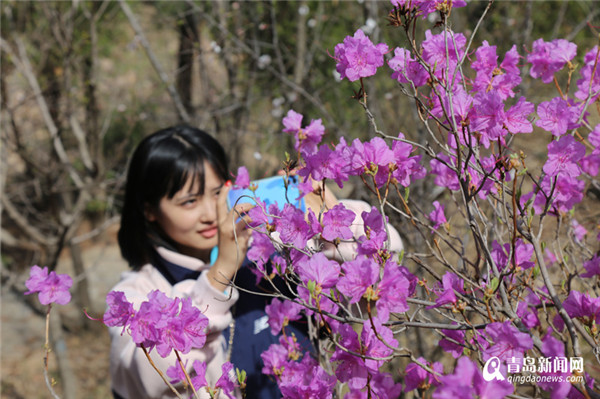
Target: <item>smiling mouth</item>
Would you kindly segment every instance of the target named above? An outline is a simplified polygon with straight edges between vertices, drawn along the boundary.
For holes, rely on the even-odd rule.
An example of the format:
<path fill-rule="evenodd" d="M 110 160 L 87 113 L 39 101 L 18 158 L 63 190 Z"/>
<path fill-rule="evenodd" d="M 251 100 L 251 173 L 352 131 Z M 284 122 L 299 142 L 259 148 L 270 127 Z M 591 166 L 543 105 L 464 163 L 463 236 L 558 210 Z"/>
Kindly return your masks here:
<path fill-rule="evenodd" d="M 216 227 L 212 227 L 214 228 L 210 228 L 199 231 L 199 234 L 203 236 L 205 238 L 210 238 L 214 237 L 217 233 L 218 232 L 218 228 Z"/>

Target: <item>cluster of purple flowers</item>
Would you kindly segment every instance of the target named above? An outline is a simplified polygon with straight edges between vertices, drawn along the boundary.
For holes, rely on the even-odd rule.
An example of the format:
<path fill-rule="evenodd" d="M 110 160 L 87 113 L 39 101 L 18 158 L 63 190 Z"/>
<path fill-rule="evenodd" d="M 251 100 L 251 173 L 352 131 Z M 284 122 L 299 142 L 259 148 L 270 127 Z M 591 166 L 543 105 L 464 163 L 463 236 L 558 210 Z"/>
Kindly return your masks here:
<path fill-rule="evenodd" d="M 28 289 L 24 295 L 38 293 L 38 298 L 41 304 L 48 305 L 55 303 L 65 305 L 69 303 L 71 299 L 71 295 L 69 290 L 73 282 L 71 277 L 66 274 L 58 274 L 54 271 L 48 271 L 48 267 L 41 268 L 37 265 L 30 268 L 30 276 L 25 284 Z"/>
<path fill-rule="evenodd" d="M 136 344 L 145 348 L 149 351 L 155 348 L 161 357 L 166 357 L 174 350 L 184 354 L 189 353 L 192 348 L 201 348 L 205 345 L 208 323 L 208 319 L 200 310 L 193 305 L 191 298 L 170 298 L 157 289 L 148 294 L 148 299 L 140 304 L 138 309 L 134 308 L 134 304 L 128 301 L 124 293 L 119 291 L 112 291 L 108 294 L 106 299 L 108 307 L 103 317 L 104 324 L 110 327 L 123 327 L 123 332 L 128 332 Z"/>

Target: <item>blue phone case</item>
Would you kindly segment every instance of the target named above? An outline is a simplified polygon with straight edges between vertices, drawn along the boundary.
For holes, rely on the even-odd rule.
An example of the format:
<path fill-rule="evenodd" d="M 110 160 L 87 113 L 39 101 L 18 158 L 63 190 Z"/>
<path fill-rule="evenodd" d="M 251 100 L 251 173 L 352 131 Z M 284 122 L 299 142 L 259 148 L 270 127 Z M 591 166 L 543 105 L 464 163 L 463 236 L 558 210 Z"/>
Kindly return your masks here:
<path fill-rule="evenodd" d="M 297 199 L 300 195 L 298 184 L 298 178 L 294 176 L 288 177 L 288 185 L 286 191 L 285 182 L 286 176 L 274 176 L 267 178 L 258 180 L 251 182 L 251 187 L 256 187 L 255 191 L 248 189 L 232 189 L 228 195 L 228 205 L 230 209 L 237 203 L 247 203 L 256 204 L 254 198 L 257 197 L 268 206 L 273 203 L 277 202 L 279 209 L 283 209 L 284 205 L 287 203 L 294 205 L 303 211 L 305 210 L 304 199 Z"/>

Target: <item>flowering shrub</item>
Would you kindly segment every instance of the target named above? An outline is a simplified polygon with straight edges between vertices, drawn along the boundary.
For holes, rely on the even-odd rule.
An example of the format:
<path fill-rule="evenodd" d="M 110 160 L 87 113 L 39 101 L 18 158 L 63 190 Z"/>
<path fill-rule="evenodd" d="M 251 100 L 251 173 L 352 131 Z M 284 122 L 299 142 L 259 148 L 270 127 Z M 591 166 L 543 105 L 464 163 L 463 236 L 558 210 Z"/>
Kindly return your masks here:
<path fill-rule="evenodd" d="M 326 128 L 319 118 L 303 125 L 303 116 L 291 109 L 283 120 L 283 131 L 294 136 L 302 192 L 324 195 L 325 184 L 315 190 L 312 181 L 334 181 L 340 188 L 351 178 L 360 178 L 373 194 L 373 208 L 361 214 L 365 234 L 354 238 L 351 228 L 355 216 L 342 205 L 304 212 L 288 204 L 267 206 L 257 198 L 257 206 L 249 212 L 254 240 L 247 257 L 255 263 L 258 278 L 271 279 L 275 274 L 288 281 L 293 294 L 278 292 L 267 310 L 272 334 L 281 334 L 280 341 L 262 354 L 264 373 L 275 377 L 285 398 L 393 398 L 412 390 L 436 398 L 500 398 L 510 395 L 534 398 L 541 389 L 553 398 L 590 398 L 598 386 L 600 301 L 598 290 L 600 267 L 597 244 L 577 219 L 576 207 L 583 199 L 587 185 L 594 183 L 600 166 L 600 125 L 593 126 L 587 108 L 600 97 L 599 47 L 585 53 L 572 94 L 560 87 L 560 73 L 576 76 L 577 45 L 564 40 L 535 40 L 526 56 L 519 53 L 516 46 L 499 56 L 496 47 L 485 41 L 476 49 L 473 38 L 451 30 L 447 21 L 453 7 L 466 6 L 465 1 L 392 1 L 391 24 L 404 30 L 412 47 L 394 49 L 383 43 L 375 45 L 360 29 L 335 47 L 336 68 L 342 78 L 361 84 L 356 98 L 377 135 L 369 140 L 320 144 Z M 139 309 L 134 309 L 119 292 L 109 293 L 105 325 L 123 327 L 139 346 L 165 354 L 203 345 L 206 319 L 184 299 L 170 299 L 155 291 Z M 378 129 L 377 117 L 370 112 L 363 79 L 386 73 L 399 84 L 399 89 L 414 101 L 422 123 L 423 141 L 411 141 L 402 133 L 388 134 Z M 423 248 L 398 254 L 389 250 L 389 215 L 396 213 L 422 236 Z M 303 353 L 294 336 L 285 331 L 289 321 L 307 318 L 312 336 L 322 336 L 314 354 Z M 536 104 L 519 94 L 519 85 L 527 76 L 558 88 L 558 96 Z M 415 329 L 437 343 L 445 355 L 429 359 L 414 347 L 401 345 L 398 336 Z M 517 144 L 519 135 L 542 135 L 548 142 L 541 167 L 531 163 Z M 445 193 L 430 204 L 410 196 L 409 186 L 428 175 Z M 422 43 L 412 36 L 413 26 L 434 11 L 439 14 L 441 28 L 428 30 Z M 349 243 L 356 244 L 356 257 L 339 262 L 324 255 L 324 248 L 338 248 Z M 203 387 L 205 364 L 197 363 L 191 386 Z M 409 362 L 400 374 L 386 365 L 398 358 Z M 227 377 L 213 388 L 231 392 L 234 382 Z M 246 170 L 239 170 L 237 185 L 247 187 L 250 180 Z M 42 273 L 35 269 L 31 291 L 39 290 Z M 180 367 L 169 370 L 168 376 L 183 381 Z M 231 364 L 223 367 L 224 376 L 229 375 Z"/>

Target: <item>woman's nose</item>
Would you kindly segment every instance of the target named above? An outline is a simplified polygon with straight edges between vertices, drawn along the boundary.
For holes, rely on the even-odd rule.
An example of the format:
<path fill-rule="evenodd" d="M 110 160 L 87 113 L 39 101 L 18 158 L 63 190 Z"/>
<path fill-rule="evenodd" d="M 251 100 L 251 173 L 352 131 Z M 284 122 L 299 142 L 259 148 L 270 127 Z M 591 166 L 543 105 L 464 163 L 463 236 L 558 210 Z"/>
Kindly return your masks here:
<path fill-rule="evenodd" d="M 211 223 L 215 222 L 217 218 L 216 209 L 217 207 L 216 200 L 212 198 L 205 198 L 202 202 L 202 211 L 200 215 L 200 221 L 204 223 Z"/>

